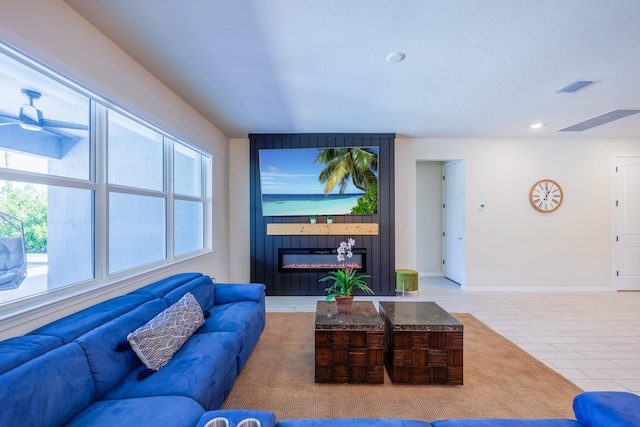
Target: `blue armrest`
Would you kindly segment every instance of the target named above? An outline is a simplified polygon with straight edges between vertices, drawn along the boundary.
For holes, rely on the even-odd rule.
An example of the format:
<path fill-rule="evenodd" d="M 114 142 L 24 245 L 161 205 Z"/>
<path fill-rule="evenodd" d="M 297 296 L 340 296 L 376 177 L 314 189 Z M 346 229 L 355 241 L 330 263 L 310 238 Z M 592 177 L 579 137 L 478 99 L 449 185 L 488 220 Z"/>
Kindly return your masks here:
<path fill-rule="evenodd" d="M 585 392 L 575 397 L 573 405 L 573 409 L 577 420 L 586 427 L 598 427 L 602 426 L 611 427 L 636 427 L 640 426 L 640 396 L 626 392 Z"/>
<path fill-rule="evenodd" d="M 227 284 L 215 283 L 215 305 L 225 304 L 242 301 L 252 301 L 259 302 L 264 301 L 266 285 L 260 283 L 244 284 Z"/>

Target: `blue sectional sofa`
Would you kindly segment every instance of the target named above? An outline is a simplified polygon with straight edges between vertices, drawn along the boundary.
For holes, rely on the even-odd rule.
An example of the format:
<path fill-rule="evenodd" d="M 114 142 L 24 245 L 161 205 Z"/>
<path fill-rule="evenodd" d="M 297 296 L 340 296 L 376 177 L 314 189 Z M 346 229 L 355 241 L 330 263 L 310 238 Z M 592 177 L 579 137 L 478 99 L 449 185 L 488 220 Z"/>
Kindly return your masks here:
<path fill-rule="evenodd" d="M 573 403 L 573 408 L 576 419 L 498 419 L 494 418 L 454 419 L 428 422 L 423 420 L 401 419 L 355 418 L 337 418 L 292 419 L 277 421 L 271 412 L 238 410 L 212 411 L 206 413 L 196 427 L 204 427 L 207 421 L 217 417 L 228 418 L 230 427 L 235 427 L 240 420 L 249 417 L 255 418 L 261 421 L 263 427 L 640 427 L 640 395 L 624 392 L 585 392 L 576 396 Z"/>
<path fill-rule="evenodd" d="M 245 418 L 256 418 L 266 427 L 611 427 L 640 427 L 640 396 L 631 393 L 609 392 L 586 392 L 575 397 L 573 407 L 576 419 L 457 419 L 433 421 L 398 419 L 374 419 L 366 418 L 277 420 L 273 412 L 248 410 L 219 410 L 260 337 L 265 325 L 265 286 L 261 284 L 219 284 L 199 273 L 184 273 L 167 278 L 120 297 L 114 298 L 46 325 L 28 334 L 0 342 L 0 427 L 114 426 L 119 427 L 204 427 L 209 419 L 226 417 L 234 427 Z M 198 306 L 204 322 L 184 343 L 165 365 L 151 373 L 134 350 L 126 345 L 129 334 L 176 306 L 185 296 Z"/>
<path fill-rule="evenodd" d="M 261 284 L 218 284 L 198 272 L 176 275 L 99 304 L 46 325 L 25 335 L 0 342 L 0 426 L 156 426 L 195 426 L 206 411 L 220 408 L 261 335 L 265 324 L 265 286 Z M 204 324 L 195 331 L 163 367 L 144 376 L 138 374 L 148 370 L 133 349 L 127 346 L 127 336 L 176 303 L 187 293 L 192 294 L 202 308 Z"/>

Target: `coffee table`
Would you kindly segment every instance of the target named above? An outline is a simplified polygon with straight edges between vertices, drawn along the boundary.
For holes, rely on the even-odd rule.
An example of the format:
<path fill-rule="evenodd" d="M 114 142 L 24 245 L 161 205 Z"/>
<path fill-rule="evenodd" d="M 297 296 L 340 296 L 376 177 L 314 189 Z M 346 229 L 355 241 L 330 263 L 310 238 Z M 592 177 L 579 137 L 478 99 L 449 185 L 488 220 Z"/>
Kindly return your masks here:
<path fill-rule="evenodd" d="M 378 312 L 371 301 L 354 301 L 352 314 L 336 313 L 335 301 L 317 301 L 315 324 L 315 383 L 361 383 L 380 384 L 384 382 L 384 324 Z"/>
<path fill-rule="evenodd" d="M 380 302 L 380 314 L 385 324 L 385 365 L 392 381 L 396 383 L 463 385 L 463 325 L 434 302 L 406 302 Z"/>

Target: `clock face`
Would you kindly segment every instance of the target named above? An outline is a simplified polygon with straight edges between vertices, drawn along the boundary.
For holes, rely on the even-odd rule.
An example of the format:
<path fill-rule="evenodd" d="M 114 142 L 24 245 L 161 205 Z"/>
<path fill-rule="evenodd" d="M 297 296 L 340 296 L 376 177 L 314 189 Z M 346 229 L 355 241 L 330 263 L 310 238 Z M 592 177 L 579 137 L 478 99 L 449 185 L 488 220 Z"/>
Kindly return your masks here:
<path fill-rule="evenodd" d="M 563 195 L 561 187 L 553 180 L 546 179 L 540 181 L 532 186 L 529 197 L 531 205 L 538 211 L 546 213 L 554 211 L 560 206 L 563 200 Z"/>

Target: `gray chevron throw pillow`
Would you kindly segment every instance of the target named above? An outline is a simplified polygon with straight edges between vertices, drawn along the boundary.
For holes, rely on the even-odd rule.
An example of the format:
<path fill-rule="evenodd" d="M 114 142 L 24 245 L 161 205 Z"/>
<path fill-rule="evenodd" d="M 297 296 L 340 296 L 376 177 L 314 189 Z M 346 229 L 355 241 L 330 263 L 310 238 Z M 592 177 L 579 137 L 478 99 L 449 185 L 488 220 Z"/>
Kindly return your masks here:
<path fill-rule="evenodd" d="M 177 302 L 159 314 L 147 323 L 128 335 L 127 339 L 130 343 L 132 348 L 148 369 L 157 370 L 167 364 L 172 357 L 188 339 L 204 322 L 204 317 L 200 305 L 191 293 L 187 293 Z"/>

